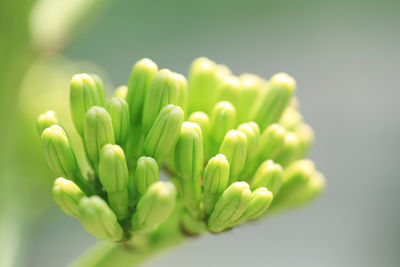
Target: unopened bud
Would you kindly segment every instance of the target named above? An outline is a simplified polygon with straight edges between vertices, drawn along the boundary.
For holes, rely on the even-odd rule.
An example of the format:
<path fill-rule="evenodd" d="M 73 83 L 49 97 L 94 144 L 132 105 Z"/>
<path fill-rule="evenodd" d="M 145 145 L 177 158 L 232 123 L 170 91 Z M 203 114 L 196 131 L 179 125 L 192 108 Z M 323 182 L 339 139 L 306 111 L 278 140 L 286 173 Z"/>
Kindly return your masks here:
<path fill-rule="evenodd" d="M 116 144 L 123 146 L 126 144 L 128 136 L 130 124 L 129 109 L 127 102 L 121 98 L 112 98 L 107 105 L 107 110 L 111 118 L 112 122 L 115 139 Z"/>
<path fill-rule="evenodd" d="M 277 156 L 274 158 L 276 162 L 280 164 L 281 166 L 285 167 L 296 159 L 298 154 L 299 142 L 297 135 L 291 132 L 287 132 L 287 133 L 284 140 L 283 146 Z"/>
<path fill-rule="evenodd" d="M 252 180 L 251 185 L 251 189 L 254 190 L 261 187 L 265 187 L 272 192 L 274 196 L 278 193 L 282 185 L 283 175 L 283 171 L 280 165 L 275 163 L 271 160 L 267 160 L 260 165 L 255 174 Z"/>
<path fill-rule="evenodd" d="M 117 88 L 116 89 L 113 95 L 113 97 L 117 98 L 121 98 L 125 100 L 127 99 L 128 87 L 126 85 L 122 85 Z"/>
<path fill-rule="evenodd" d="M 151 157 L 147 157 L 143 156 L 138 159 L 134 177 L 135 182 L 137 190 L 140 196 L 142 196 L 152 184 L 160 180 L 159 173 L 159 167 L 156 160 L 155 160 Z"/>
<path fill-rule="evenodd" d="M 49 110 L 42 114 L 37 118 L 36 124 L 39 135 L 41 135 L 44 130 L 49 127 L 53 125 L 60 125 L 60 123 L 57 117 L 55 112 L 51 110 Z"/>
<path fill-rule="evenodd" d="M 79 187 L 73 182 L 67 179 L 61 177 L 56 179 L 54 183 L 52 192 L 53 194 L 53 198 L 56 203 L 66 214 L 70 216 L 79 217 L 80 211 L 79 205 L 80 201 L 85 195 Z"/>

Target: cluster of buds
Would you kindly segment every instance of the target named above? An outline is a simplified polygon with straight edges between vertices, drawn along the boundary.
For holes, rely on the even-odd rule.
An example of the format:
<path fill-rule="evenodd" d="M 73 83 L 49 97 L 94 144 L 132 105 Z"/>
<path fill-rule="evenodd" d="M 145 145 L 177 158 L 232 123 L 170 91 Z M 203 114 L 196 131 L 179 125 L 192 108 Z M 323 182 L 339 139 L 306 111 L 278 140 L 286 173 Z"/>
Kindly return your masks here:
<path fill-rule="evenodd" d="M 118 87 L 110 100 L 106 101 L 103 81 L 98 76 L 91 74 L 78 74 L 72 77 L 70 88 L 70 111 L 74 125 L 82 140 L 91 171 L 83 175 L 81 171 L 68 135 L 53 110 L 38 116 L 37 125 L 46 159 L 57 178 L 53 187 L 53 196 L 56 203 L 65 213 L 78 219 L 86 230 L 97 238 L 117 242 L 128 240 L 138 233 L 147 233 L 158 228 L 179 205 L 179 219 L 182 231 L 193 235 L 208 231 L 214 233 L 223 232 L 250 220 L 258 219 L 273 210 L 284 209 L 305 203 L 317 196 L 324 187 L 324 176 L 315 169 L 313 162 L 305 158 L 314 138 L 312 129 L 304 123 L 294 93 L 296 84 L 293 78 L 282 72 L 271 77 L 269 81 L 252 74 L 245 74 L 235 77 L 226 66 L 217 64 L 207 58 L 198 58 L 192 63 L 187 80 L 184 76 L 166 69 L 159 70 L 157 65 L 149 59 L 143 59 L 134 64 L 127 85 Z M 164 169 L 171 181 L 160 181 L 160 173 Z"/>

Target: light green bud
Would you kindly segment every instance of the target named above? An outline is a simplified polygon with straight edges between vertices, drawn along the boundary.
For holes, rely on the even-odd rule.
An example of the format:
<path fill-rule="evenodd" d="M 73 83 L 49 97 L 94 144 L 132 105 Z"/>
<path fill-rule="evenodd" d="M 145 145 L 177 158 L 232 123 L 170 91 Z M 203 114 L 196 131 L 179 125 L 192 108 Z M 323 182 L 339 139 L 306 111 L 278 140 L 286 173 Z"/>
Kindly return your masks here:
<path fill-rule="evenodd" d="M 259 148 L 260 130 L 258 126 L 255 122 L 247 122 L 249 123 L 244 123 L 238 126 L 237 130 L 241 131 L 242 132 L 246 135 L 247 145 L 246 163 L 252 162 L 257 155 L 258 149 Z"/>
<path fill-rule="evenodd" d="M 235 128 L 236 124 L 236 110 L 232 104 L 226 101 L 222 101 L 217 103 L 214 107 L 211 117 L 210 137 L 211 147 L 210 146 L 209 156 L 216 154 L 225 136 L 228 131 Z"/>
<path fill-rule="evenodd" d="M 93 76 L 84 73 L 82 74 L 77 74 L 73 76 L 70 85 L 70 108 L 73 121 L 76 129 L 81 136 L 85 135 L 84 134 L 84 120 L 86 112 L 93 106 L 104 106 L 104 92 L 102 86 L 98 87 L 96 81 L 93 78 Z"/>
<path fill-rule="evenodd" d="M 300 103 L 297 97 L 295 96 L 293 96 L 289 104 L 288 108 L 290 108 L 298 110 L 300 109 Z"/>
<path fill-rule="evenodd" d="M 226 135 L 221 145 L 219 150 L 219 154 L 225 155 L 230 165 L 230 174 L 229 185 L 236 181 L 239 177 L 243 169 L 244 165 L 246 161 L 247 145 L 247 140 L 246 136 L 243 132 L 235 130 L 230 130 Z"/>
<path fill-rule="evenodd" d="M 40 136 L 44 130 L 49 127 L 53 125 L 60 125 L 60 123 L 57 117 L 55 112 L 51 110 L 49 110 L 44 113 L 39 115 L 36 122 L 37 130 Z"/>
<path fill-rule="evenodd" d="M 267 160 L 260 165 L 255 174 L 252 180 L 251 185 L 251 189 L 254 190 L 261 187 L 265 187 L 272 192 L 274 196 L 278 193 L 282 185 L 283 179 L 283 171 L 280 165 L 275 163 L 271 160 Z"/>
<path fill-rule="evenodd" d="M 53 198 L 56 203 L 66 214 L 70 216 L 79 217 L 80 213 L 79 204 L 80 201 L 85 195 L 77 185 L 73 182 L 62 177 L 60 177 L 55 180 L 53 187 L 52 194 L 53 192 Z"/>
<path fill-rule="evenodd" d="M 205 169 L 204 176 L 203 184 L 204 192 L 204 212 L 208 217 L 214 208 L 215 204 L 219 197 L 224 191 L 228 185 L 230 168 L 229 167 L 229 163 L 225 156 L 221 154 L 219 154 L 209 160 Z"/>
<path fill-rule="evenodd" d="M 313 200 L 323 192 L 325 188 L 326 184 L 325 179 L 322 173 L 316 171 L 310 178 L 308 183 L 306 187 L 303 192 L 298 196 L 300 197 L 296 200 L 295 204 L 299 205 L 307 203 Z"/>
<path fill-rule="evenodd" d="M 104 200 L 98 196 L 93 196 L 91 197 L 85 197 L 81 199 L 80 204 L 80 216 L 79 218 L 85 230 L 97 238 L 106 240 L 114 242 L 120 241 L 123 237 L 123 229 L 119 224 L 115 215 Z"/>
<path fill-rule="evenodd" d="M 208 221 L 208 227 L 211 232 L 220 232 L 224 230 L 227 226 L 233 223 L 239 219 L 247 208 L 250 202 L 251 196 L 251 192 L 249 186 L 246 182 L 235 182 L 227 188 L 218 200 L 212 213 Z"/>
<path fill-rule="evenodd" d="M 147 58 L 144 58 L 135 63 L 132 69 L 128 83 L 128 92 L 126 98 L 129 105 L 131 122 L 136 123 L 141 121 L 143 114 L 144 103 L 146 98 L 147 93 L 152 82 L 158 70 L 158 66 L 151 60 Z"/>
<path fill-rule="evenodd" d="M 265 160 L 274 158 L 279 152 L 283 146 L 287 132 L 283 127 L 278 124 L 272 124 L 263 132 L 260 138 L 258 158 L 258 162 L 261 162 Z"/>
<path fill-rule="evenodd" d="M 210 144 L 209 139 L 210 141 L 210 121 L 209 117 L 206 113 L 202 112 L 198 111 L 200 112 L 195 112 L 190 115 L 188 119 L 189 122 L 193 122 L 198 124 L 200 127 L 202 132 L 203 142 L 204 155 L 208 155 L 209 148 Z"/>
<path fill-rule="evenodd" d="M 130 124 L 129 109 L 127 102 L 121 98 L 112 98 L 107 105 L 107 110 L 111 118 L 115 139 L 116 144 L 123 146 L 126 144 L 128 136 Z"/>
<path fill-rule="evenodd" d="M 100 76 L 99 76 L 95 74 L 90 74 L 90 75 L 93 79 L 96 85 L 100 100 L 100 104 L 99 105 L 103 107 L 105 106 L 105 94 L 104 83 Z"/>
<path fill-rule="evenodd" d="M 242 123 L 251 120 L 250 115 L 250 109 L 255 103 L 259 95 L 261 94 L 263 86 L 265 86 L 265 81 L 256 75 L 250 74 L 243 74 L 239 77 L 240 89 L 240 99 L 236 107 L 237 111 L 238 123 Z"/>
<path fill-rule="evenodd" d="M 289 107 L 286 108 L 279 122 L 279 124 L 289 131 L 295 131 L 299 125 L 303 122 L 303 120 L 302 116 L 299 111 L 289 106 Z"/>
<path fill-rule="evenodd" d="M 153 157 L 160 164 L 173 150 L 176 144 L 177 140 L 179 136 L 180 130 L 183 120 L 183 111 L 180 107 L 172 105 L 167 105 L 161 110 L 149 132 L 145 139 L 143 149 L 143 155 Z"/>
<path fill-rule="evenodd" d="M 288 75 L 284 73 L 279 73 L 273 76 L 272 76 L 268 84 L 268 89 L 261 95 L 259 99 L 256 103 L 252 112 L 251 118 L 259 125 L 261 130 L 263 130 L 271 124 L 278 122 L 283 112 L 289 103 L 294 92 L 296 87 L 296 83 L 294 79 Z"/>
<path fill-rule="evenodd" d="M 178 96 L 178 101 L 177 103 L 182 109 L 184 111 L 185 117 L 187 117 L 188 109 L 188 93 L 189 95 L 188 89 L 188 85 L 186 77 L 182 75 L 177 73 L 173 73 L 173 74 L 179 83 Z"/>
<path fill-rule="evenodd" d="M 134 178 L 137 190 L 140 196 L 142 196 L 152 184 L 160 180 L 159 173 L 159 167 L 156 161 L 151 157 L 147 157 L 143 156 L 138 159 Z"/>
<path fill-rule="evenodd" d="M 166 220 L 173 210 L 175 205 L 176 199 L 176 190 L 173 184 L 169 182 L 158 181 L 150 186 L 138 203 L 135 214 L 132 218 L 132 226 L 134 231 L 145 232 L 151 230 L 159 224 Z"/>
<path fill-rule="evenodd" d="M 147 93 L 143 110 L 143 115 L 142 119 L 143 131 L 145 135 L 149 132 L 157 116 L 160 112 L 162 108 L 169 104 L 177 105 L 179 101 L 179 92 L 181 84 L 178 80 L 176 76 L 170 70 L 166 69 L 161 69 L 155 76 Z"/>
<path fill-rule="evenodd" d="M 42 147 L 47 161 L 50 167 L 56 176 L 70 178 L 68 179 L 73 179 L 77 171 L 77 167 L 76 158 L 70 141 L 62 127 L 58 125 L 53 125 L 42 132 L 41 139 Z"/>
<path fill-rule="evenodd" d="M 100 180 L 108 195 L 108 200 L 110 204 L 112 210 L 114 211 L 118 218 L 125 218 L 128 214 L 128 188 L 127 188 L 129 176 L 126 160 L 124 153 L 121 147 L 117 145 L 107 144 L 101 149 L 99 167 L 99 176 Z"/>
<path fill-rule="evenodd" d="M 113 97 L 117 98 L 121 98 L 125 100 L 127 100 L 128 87 L 126 85 L 122 85 L 117 88 L 116 89 L 114 92 Z"/>
<path fill-rule="evenodd" d="M 222 79 L 222 81 L 218 90 L 219 94 L 217 98 L 217 101 L 227 101 L 229 102 L 237 109 L 241 100 L 240 98 L 240 94 L 241 90 L 238 78 L 234 76 L 227 76 Z M 239 117 L 239 112 L 238 115 Z"/>
<path fill-rule="evenodd" d="M 296 135 L 297 134 L 295 134 L 291 132 L 287 132 L 287 133 L 284 140 L 283 146 L 277 156 L 275 157 L 275 161 L 281 165 L 281 166 L 285 167 L 296 159 L 298 154 L 299 145 L 299 141 Z"/>
<path fill-rule="evenodd" d="M 314 132 L 312 128 L 307 124 L 306 123 L 302 123 L 296 128 L 295 132 L 297 136 L 299 141 L 299 145 L 297 157 L 298 158 L 300 159 L 306 157 L 314 141 Z"/>
<path fill-rule="evenodd" d="M 273 193 L 268 190 L 268 189 L 264 187 L 261 187 L 256 189 L 256 190 L 252 192 L 250 202 L 247 208 L 241 217 L 245 220 L 249 219 L 252 220 L 258 218 L 264 214 L 267 210 L 272 202 L 273 198 Z"/>

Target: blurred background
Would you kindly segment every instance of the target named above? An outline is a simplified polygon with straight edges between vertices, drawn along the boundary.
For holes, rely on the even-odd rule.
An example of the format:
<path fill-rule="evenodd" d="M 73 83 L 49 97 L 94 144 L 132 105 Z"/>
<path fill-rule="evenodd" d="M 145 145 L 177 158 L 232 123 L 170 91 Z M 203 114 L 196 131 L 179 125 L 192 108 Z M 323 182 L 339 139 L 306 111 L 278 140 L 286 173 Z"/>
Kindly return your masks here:
<path fill-rule="evenodd" d="M 317 201 L 304 208 L 257 223 L 243 226 L 225 234 L 194 239 L 151 260 L 145 266 L 292 266 L 400 266 L 400 182 L 399 175 L 400 143 L 400 114 L 398 105 L 400 94 L 400 1 L 345 0 L 341 1 L 238 1 L 234 0 L 208 1 L 38 0 L 4 1 L 0 1 L 0 90 L 1 132 L 0 178 L 0 266 L 54 267 L 66 265 L 96 243 L 95 239 L 85 232 L 76 220 L 63 214 L 52 201 L 50 192 L 53 176 L 44 161 L 34 123 L 36 116 L 47 109 L 55 109 L 63 121 L 69 121 L 68 104 L 68 86 L 72 74 L 80 72 L 96 72 L 105 79 L 109 92 L 118 86 L 126 83 L 133 63 L 144 57 L 150 57 L 161 67 L 187 74 L 190 63 L 195 57 L 204 56 L 229 66 L 235 74 L 250 72 L 268 78 L 275 73 L 283 71 L 295 77 L 298 85 L 297 94 L 305 120 L 312 125 L 316 133 L 316 141 L 311 156 L 327 179 L 327 190 Z"/>

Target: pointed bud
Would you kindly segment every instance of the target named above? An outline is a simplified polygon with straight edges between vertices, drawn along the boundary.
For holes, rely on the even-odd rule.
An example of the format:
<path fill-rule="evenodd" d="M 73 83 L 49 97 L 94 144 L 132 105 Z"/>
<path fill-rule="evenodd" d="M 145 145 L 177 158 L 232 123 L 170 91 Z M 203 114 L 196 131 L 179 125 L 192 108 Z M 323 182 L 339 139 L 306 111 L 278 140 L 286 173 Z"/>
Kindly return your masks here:
<path fill-rule="evenodd" d="M 145 139 L 143 149 L 143 155 L 153 157 L 160 164 L 171 153 L 175 146 L 180 132 L 181 125 L 183 121 L 183 117 L 184 115 L 182 110 L 180 107 L 172 105 L 167 105 L 161 110 L 149 132 Z"/>
<path fill-rule="evenodd" d="M 246 182 L 235 182 L 227 188 L 218 200 L 212 213 L 208 221 L 208 227 L 211 232 L 219 232 L 223 231 L 226 227 L 239 219 L 242 215 L 248 206 L 250 202 L 251 196 L 251 192 L 249 186 Z"/>
<path fill-rule="evenodd" d="M 65 177 L 71 179 L 75 176 L 77 168 L 76 159 L 70 141 L 62 127 L 58 125 L 53 125 L 42 132 L 41 139 L 42 147 L 47 161 L 50 167 L 56 176 L 60 176 Z"/>
<path fill-rule="evenodd" d="M 114 242 L 120 241 L 123 237 L 123 230 L 119 224 L 115 215 L 104 200 L 97 196 L 93 196 L 91 197 L 86 197 L 81 199 L 80 204 L 80 216 L 79 218 L 85 230 L 97 238 L 106 240 Z"/>
<path fill-rule="evenodd" d="M 299 111 L 293 108 L 289 107 L 287 107 L 284 112 L 279 122 L 279 124 L 289 131 L 295 131 L 299 125 L 303 122 L 303 120 L 302 116 Z"/>
<path fill-rule="evenodd" d="M 280 165 L 275 163 L 271 160 L 267 160 L 260 165 L 255 174 L 252 180 L 251 185 L 251 189 L 254 190 L 261 187 L 265 187 L 272 192 L 274 196 L 278 193 L 282 185 L 283 175 L 283 171 Z"/>
<path fill-rule="evenodd" d="M 227 76 L 222 79 L 222 81 L 218 90 L 219 94 L 217 98 L 217 101 L 227 101 L 229 102 L 237 109 L 238 106 L 240 106 L 240 100 L 241 102 L 240 93 L 241 91 L 238 78 L 234 76 Z M 238 115 L 239 117 L 239 112 Z"/>
<path fill-rule="evenodd" d="M 169 182 L 164 182 L 160 181 L 151 185 L 143 196 L 139 201 L 134 215 L 132 218 L 132 226 L 134 231 L 146 232 L 152 229 L 165 220 L 166 220 L 173 210 L 175 206 L 176 198 L 176 190 L 173 184 Z"/>
<path fill-rule="evenodd" d="M 142 117 L 145 99 L 150 86 L 158 70 L 158 66 L 151 60 L 147 58 L 144 58 L 135 63 L 132 69 L 128 83 L 128 91 L 126 99 L 128 103 L 130 111 L 130 117 L 133 123 L 137 123 L 141 121 Z"/>
<path fill-rule="evenodd" d="M 108 144 L 102 147 L 100 155 L 99 170 L 99 176 L 100 180 L 108 195 L 108 200 L 110 204 L 112 210 L 114 211 L 118 218 L 125 218 L 128 214 L 128 189 L 127 187 L 129 175 L 125 156 L 122 148 L 117 145 Z"/>
<path fill-rule="evenodd" d="M 250 74 L 243 74 L 239 77 L 240 89 L 240 100 L 237 106 L 237 115 L 238 123 L 242 123 L 251 120 L 250 113 L 251 107 L 255 104 L 258 97 L 262 92 L 264 87 L 265 87 L 266 81 L 265 81 L 256 75 Z"/>
<path fill-rule="evenodd" d="M 219 197 L 224 191 L 228 185 L 229 177 L 229 163 L 225 156 L 221 154 L 219 154 L 209 160 L 205 169 L 204 176 L 203 186 L 204 190 L 204 212 L 208 217 L 214 208 L 215 204 Z"/>
<path fill-rule="evenodd" d="M 255 105 L 251 116 L 253 120 L 259 124 L 261 130 L 263 130 L 271 124 L 278 122 L 283 112 L 289 103 L 294 92 L 296 87 L 296 83 L 294 79 L 288 75 L 284 73 L 279 73 L 273 76 L 272 76 L 268 84 L 268 89 L 261 95 L 259 99 Z"/>
<path fill-rule="evenodd" d="M 166 69 L 161 69 L 155 76 L 147 93 L 145 100 L 143 112 L 143 118 L 142 122 L 143 126 L 143 131 L 146 135 L 150 130 L 157 116 L 160 112 L 162 108 L 169 104 L 177 105 L 178 102 L 180 83 L 176 77 L 170 70 Z"/>
<path fill-rule="evenodd" d="M 178 73 L 173 73 L 173 74 L 178 82 L 179 83 L 178 94 L 178 100 L 177 105 L 181 107 L 184 112 L 185 116 L 186 117 L 187 117 L 188 109 L 188 93 L 189 95 L 188 89 L 188 85 L 186 77 Z"/>
<path fill-rule="evenodd" d="M 95 166 L 97 166 L 99 161 L 99 155 L 101 150 L 104 145 L 109 144 L 114 144 L 115 142 L 113 129 L 110 115 L 108 113 L 103 107 L 94 106 L 87 111 L 85 118 L 85 129 L 84 133 L 86 150 L 90 159 Z"/>
<path fill-rule="evenodd" d="M 84 133 L 84 120 L 86 112 L 93 106 L 104 106 L 104 92 L 102 87 L 98 87 L 95 80 L 94 81 L 93 76 L 84 73 L 74 75 L 71 81 L 70 86 L 70 108 L 73 121 L 76 129 L 82 137 Z M 96 82 L 99 83 L 99 81 Z"/>
<path fill-rule="evenodd" d="M 55 180 L 53 187 L 52 194 L 53 192 L 53 198 L 58 206 L 69 216 L 79 217 L 80 214 L 79 203 L 82 198 L 86 196 L 84 194 L 81 190 L 75 183 L 71 181 L 61 177 Z"/>
<path fill-rule="evenodd" d="M 140 196 L 142 196 L 152 184 L 157 182 L 160 179 L 159 174 L 159 167 L 157 163 L 152 157 L 147 157 L 143 156 L 138 159 L 134 178 L 137 190 Z"/>
<path fill-rule="evenodd" d="M 258 149 L 259 148 L 260 130 L 258 126 L 255 122 L 247 122 L 249 123 L 244 123 L 238 126 L 237 130 L 243 132 L 246 136 L 247 143 L 247 147 L 246 162 L 252 162 L 257 155 Z"/>
<path fill-rule="evenodd" d="M 281 166 L 285 167 L 296 159 L 297 155 L 298 155 L 299 141 L 296 135 L 297 134 L 295 134 L 291 132 L 287 132 L 287 133 L 284 140 L 283 146 L 278 154 L 275 158 L 275 161 L 281 165 Z"/>
<path fill-rule="evenodd" d="M 313 130 L 308 124 L 302 123 L 297 128 L 295 132 L 299 140 L 299 145 L 297 157 L 299 159 L 304 158 L 308 153 L 314 141 L 314 132 Z"/>
<path fill-rule="evenodd" d="M 188 119 L 189 122 L 193 122 L 198 124 L 200 127 L 202 132 L 203 142 L 204 156 L 208 155 L 209 148 L 210 144 L 209 142 L 210 136 L 210 121 L 209 117 L 206 113 L 202 112 L 198 111 L 200 112 L 195 112 L 190 115 Z"/>
<path fill-rule="evenodd" d="M 44 113 L 40 114 L 36 122 L 37 130 L 39 134 L 40 135 L 41 135 L 43 131 L 53 125 L 60 125 L 60 123 L 57 117 L 55 112 L 51 110 L 49 110 Z"/>
<path fill-rule="evenodd" d="M 130 124 L 129 109 L 127 102 L 121 98 L 112 98 L 107 105 L 107 110 L 111 118 L 112 122 L 115 139 L 116 144 L 123 146 L 126 144 L 128 136 Z"/>
<path fill-rule="evenodd" d="M 268 189 L 264 187 L 261 187 L 256 189 L 256 190 L 252 192 L 250 202 L 247 208 L 242 216 L 244 220 L 250 219 L 251 220 L 255 219 L 261 216 L 266 212 L 270 205 L 273 199 L 273 194 Z"/>
<path fill-rule="evenodd" d="M 127 99 L 128 87 L 126 85 L 122 85 L 117 88 L 116 89 L 114 92 L 113 96 L 116 98 L 121 98 L 125 100 Z"/>
<path fill-rule="evenodd" d="M 236 181 L 239 177 L 243 169 L 246 160 L 247 146 L 247 141 L 246 136 L 243 132 L 235 130 L 230 130 L 226 135 L 221 145 L 219 150 L 219 154 L 225 155 L 230 165 L 230 174 L 229 185 Z"/>
<path fill-rule="evenodd" d="M 274 158 L 279 152 L 283 146 L 284 142 L 287 132 L 283 127 L 277 124 L 273 124 L 268 127 L 262 134 L 260 138 L 260 143 L 258 157 L 258 161 L 260 162 L 265 161 L 265 160 Z"/>

